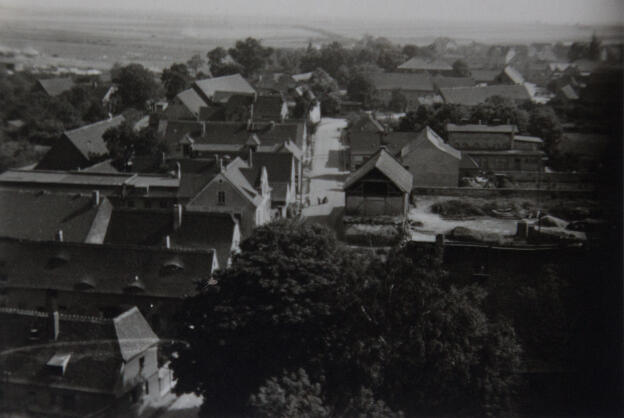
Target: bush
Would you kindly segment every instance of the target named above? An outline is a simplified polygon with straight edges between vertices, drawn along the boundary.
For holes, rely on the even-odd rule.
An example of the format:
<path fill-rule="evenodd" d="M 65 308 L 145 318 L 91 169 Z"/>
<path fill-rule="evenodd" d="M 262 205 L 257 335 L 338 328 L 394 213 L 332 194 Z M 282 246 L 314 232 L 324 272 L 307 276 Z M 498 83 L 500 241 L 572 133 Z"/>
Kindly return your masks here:
<path fill-rule="evenodd" d="M 441 202 L 434 203 L 431 208 L 432 212 L 440 215 L 444 217 L 458 217 L 481 216 L 486 215 L 482 208 L 471 202 L 462 201 L 457 199 L 450 200 Z"/>

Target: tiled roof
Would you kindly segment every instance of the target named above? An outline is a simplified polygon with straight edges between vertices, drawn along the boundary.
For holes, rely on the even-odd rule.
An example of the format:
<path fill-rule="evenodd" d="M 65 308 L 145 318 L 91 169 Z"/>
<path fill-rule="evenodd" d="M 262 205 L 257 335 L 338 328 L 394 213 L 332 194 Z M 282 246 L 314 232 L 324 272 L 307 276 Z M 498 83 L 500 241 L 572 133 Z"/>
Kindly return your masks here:
<path fill-rule="evenodd" d="M 470 124 L 466 124 L 460 125 L 448 123 L 446 127 L 447 132 L 454 132 L 489 133 L 513 133 L 517 132 L 517 127 L 514 125 L 492 125 Z"/>
<path fill-rule="evenodd" d="M 278 120 L 281 118 L 282 109 L 284 102 L 282 97 L 278 95 L 259 95 L 254 106 L 254 118 L 270 118 L 272 117 Z"/>
<path fill-rule="evenodd" d="M 213 98 L 216 92 L 237 93 L 255 95 L 255 91 L 251 85 L 239 74 L 233 74 L 235 75 L 230 75 L 195 81 L 192 86 L 197 90 L 201 91 L 206 98 L 211 99 Z"/>
<path fill-rule="evenodd" d="M 476 69 L 472 69 L 471 72 L 471 78 L 477 82 L 493 82 L 500 73 L 500 70 L 490 70 Z"/>
<path fill-rule="evenodd" d="M 74 242 L 84 242 L 95 225 L 96 220 L 106 228 L 112 207 L 107 199 L 102 197 L 98 205 L 94 205 L 94 198 L 90 195 L 55 194 L 47 192 L 39 192 L 12 190 L 0 190 L 0 236 L 14 238 L 47 241 L 55 239 L 58 230 L 63 230 L 63 240 Z M 97 217 L 100 212 L 109 216 Z"/>
<path fill-rule="evenodd" d="M 128 173 L 103 173 L 80 171 L 64 171 L 42 170 L 22 170 L 12 169 L 0 174 L 0 184 L 39 184 L 43 187 L 45 185 L 64 185 L 68 186 L 79 185 L 98 187 L 122 186 L 133 175 Z"/>
<path fill-rule="evenodd" d="M 403 167 L 395 158 L 382 148 L 373 155 L 359 168 L 354 172 L 349 175 L 345 182 L 344 186 L 345 190 L 354 184 L 370 171 L 376 168 L 381 172 L 401 190 L 406 193 L 410 193 L 412 188 L 413 178 L 412 174 Z"/>
<path fill-rule="evenodd" d="M 64 136 L 66 136 L 88 161 L 94 156 L 100 156 L 108 154 L 108 149 L 104 141 L 103 136 L 108 129 L 116 127 L 122 124 L 125 119 L 120 115 L 115 117 L 88 125 L 69 131 L 64 132 Z"/>
<path fill-rule="evenodd" d="M 207 105 L 201 97 L 194 89 L 188 89 L 179 93 L 176 97 L 193 115 L 198 116 L 200 112 L 200 108 Z"/>
<path fill-rule="evenodd" d="M 88 279 L 94 286 L 89 292 L 99 294 L 124 294 L 138 291 L 141 295 L 166 298 L 181 298 L 196 293 L 197 283 L 209 281 L 212 271 L 214 251 L 197 249 L 172 249 L 123 245 L 75 243 L 51 241 L 45 242 L 6 239 L 0 239 L 0 256 L 3 262 L 0 268 L 7 280 L 0 282 L 0 287 L 28 289 L 55 289 L 61 291 L 75 291 L 81 282 Z M 174 258 L 181 260 L 184 268 L 173 271 L 167 270 L 167 263 Z M 141 284 L 140 290 L 133 286 L 137 277 Z"/>
<path fill-rule="evenodd" d="M 426 141 L 430 143 L 438 149 L 443 152 L 453 157 L 458 160 L 462 160 L 462 153 L 446 143 L 428 126 L 422 130 L 414 140 L 409 142 L 403 147 L 401 151 L 401 155 L 403 156 L 409 153 L 416 146 L 420 143 Z"/>
<path fill-rule="evenodd" d="M 350 149 L 352 154 L 371 154 L 377 151 L 381 145 L 381 137 L 380 133 L 376 132 L 361 131 L 361 132 L 356 131 L 349 133 L 350 145 Z"/>
<path fill-rule="evenodd" d="M 518 85 L 522 85 L 525 81 L 525 80 L 521 73 L 513 67 L 511 66 L 506 66 L 504 70 L 504 72 L 510 80 L 514 83 Z"/>
<path fill-rule="evenodd" d="M 453 69 L 451 65 L 441 60 L 437 59 L 429 59 L 418 57 L 414 57 L 399 66 L 398 69 L 404 70 L 419 71 L 449 71 Z"/>
<path fill-rule="evenodd" d="M 122 244 L 163 247 L 165 241 L 165 237 L 169 235 L 172 248 L 195 248 L 207 250 L 212 249 L 216 250 L 220 268 L 226 267 L 233 243 L 234 232 L 237 222 L 229 213 L 214 213 L 189 210 L 183 211 L 182 222 L 178 229 L 174 229 L 173 220 L 173 212 L 169 210 L 139 210 L 115 209 L 106 237 L 106 243 L 113 244 Z"/>
<path fill-rule="evenodd" d="M 61 94 L 64 92 L 69 90 L 74 87 L 75 83 L 72 79 L 67 77 L 68 78 L 60 78 L 42 79 L 38 80 L 38 82 L 45 92 L 50 96 L 56 96 Z"/>
<path fill-rule="evenodd" d="M 470 77 L 454 77 L 440 76 L 435 76 L 432 80 L 437 89 L 444 88 L 470 87 L 475 85 L 475 81 Z"/>
<path fill-rule="evenodd" d="M 5 378 L 41 385 L 61 386 L 67 388 L 109 393 L 114 394 L 120 386 L 127 391 L 133 387 L 120 384 L 121 375 L 120 370 L 124 362 L 156 345 L 159 340 L 137 308 L 135 307 L 112 319 L 60 314 L 58 340 L 52 344 L 48 313 L 5 308 L 0 308 L 0 348 L 3 352 Z M 63 375 L 51 374 L 47 367 L 51 359 L 62 357 L 65 368 Z"/>
<path fill-rule="evenodd" d="M 446 103 L 473 106 L 484 102 L 489 98 L 497 96 L 514 100 L 530 100 L 531 98 L 525 86 L 515 85 L 492 85 L 494 86 L 473 87 L 447 88 L 439 89 Z"/>
<path fill-rule="evenodd" d="M 384 133 L 385 129 L 381 123 L 375 118 L 371 114 L 364 112 L 356 114 L 354 119 L 349 123 L 348 129 L 350 132 L 363 131 L 375 131 L 379 133 Z"/>
<path fill-rule="evenodd" d="M 293 157 L 290 153 L 271 153 L 257 152 L 252 154 L 252 162 L 254 167 L 266 167 L 268 176 L 269 184 L 276 182 L 290 182 L 294 162 Z"/>
<path fill-rule="evenodd" d="M 411 90 L 422 91 L 434 91 L 434 87 L 432 79 L 428 74 L 408 73 L 374 73 L 369 75 L 376 90 L 400 90 L 407 91 Z"/>
<path fill-rule="evenodd" d="M 243 171 L 250 167 L 242 159 L 238 158 L 232 161 L 222 173 L 225 178 L 244 196 L 255 206 L 260 206 L 263 200 L 263 197 L 256 188 L 256 184 L 251 183 Z"/>
<path fill-rule="evenodd" d="M 400 132 L 391 132 L 386 135 L 382 137 L 381 143 L 387 150 L 391 155 L 396 156 L 398 155 L 403 147 L 417 137 L 417 134 L 414 132 Z"/>

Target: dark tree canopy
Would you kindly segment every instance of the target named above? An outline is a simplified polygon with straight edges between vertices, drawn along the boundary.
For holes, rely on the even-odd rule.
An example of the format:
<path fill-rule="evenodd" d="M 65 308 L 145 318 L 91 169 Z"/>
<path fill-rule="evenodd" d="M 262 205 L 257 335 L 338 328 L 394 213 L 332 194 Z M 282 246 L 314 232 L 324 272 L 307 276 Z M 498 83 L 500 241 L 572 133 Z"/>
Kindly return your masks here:
<path fill-rule="evenodd" d="M 253 75 L 264 68 L 267 64 L 269 59 L 273 52 L 272 48 L 262 46 L 261 42 L 254 38 L 248 37 L 244 41 L 238 40 L 234 47 L 229 49 L 228 52 L 233 59 L 243 67 L 243 75 L 248 77 Z"/>
<path fill-rule="evenodd" d="M 158 93 L 158 86 L 155 80 L 153 73 L 140 64 L 130 64 L 111 71 L 113 75 L 113 81 L 117 84 L 118 88 L 116 95 L 119 97 L 124 108 L 131 107 L 138 109 L 146 109 L 146 104 L 148 100 L 156 98 Z"/>
<path fill-rule="evenodd" d="M 188 300 L 179 313 L 181 340 L 188 342 L 173 362 L 178 392 L 194 391 L 204 397 L 204 415 L 248 415 L 255 409 L 261 416 L 272 410 L 287 411 L 295 405 L 305 405 L 311 416 L 322 416 L 323 410 L 330 410 L 338 416 L 357 416 L 365 410 L 372 416 L 384 416 L 390 409 L 376 399 L 384 399 L 393 410 L 404 410 L 407 414 L 460 412 L 482 414 L 504 409 L 514 382 L 511 376 L 517 365 L 519 349 L 512 329 L 504 324 L 490 321 L 481 309 L 483 294 L 478 288 L 453 288 L 444 284 L 444 274 L 428 259 L 415 263 L 399 252 L 387 261 L 371 263 L 340 245 L 328 229 L 296 221 L 282 221 L 257 228 L 241 246 L 242 252 L 234 258 L 231 268 L 216 274 L 217 285 Z M 272 402 L 282 390 L 295 395 L 294 399 Z M 306 376 L 289 372 L 302 368 L 307 371 Z M 311 381 L 321 383 L 321 390 Z"/>
<path fill-rule="evenodd" d="M 210 65 L 219 64 L 221 64 L 227 55 L 227 51 L 223 48 L 221 47 L 216 47 L 207 53 L 207 57 Z"/>
<path fill-rule="evenodd" d="M 156 155 L 167 151 L 166 145 L 157 139 L 154 131 L 148 128 L 138 132 L 133 129 L 132 124 L 125 122 L 120 125 L 110 129 L 104 133 L 103 137 L 109 150 L 109 155 L 113 160 L 113 164 L 119 169 L 125 170 L 129 161 L 136 156 L 141 156 Z"/>
<path fill-rule="evenodd" d="M 458 77 L 469 77 L 471 74 L 468 64 L 463 60 L 459 59 L 454 62 L 452 66 L 454 75 Z"/>
<path fill-rule="evenodd" d="M 164 69 L 161 75 L 161 79 L 166 91 L 166 96 L 168 100 L 173 99 L 176 95 L 190 86 L 191 80 L 191 76 L 186 65 L 182 63 L 174 63 L 168 68 Z"/>

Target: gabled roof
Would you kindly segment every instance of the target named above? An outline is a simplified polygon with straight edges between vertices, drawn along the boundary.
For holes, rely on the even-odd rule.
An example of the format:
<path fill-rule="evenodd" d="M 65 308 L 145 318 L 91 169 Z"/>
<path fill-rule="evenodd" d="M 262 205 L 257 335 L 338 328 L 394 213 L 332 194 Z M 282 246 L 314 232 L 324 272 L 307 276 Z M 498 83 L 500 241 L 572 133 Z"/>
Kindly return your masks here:
<path fill-rule="evenodd" d="M 233 243 L 234 231 L 238 223 L 229 213 L 216 213 L 188 210 L 183 211 L 181 224 L 178 229 L 174 229 L 173 220 L 173 212 L 169 210 L 151 209 L 142 210 L 120 209 L 114 210 L 105 243 L 162 247 L 165 241 L 165 237 L 169 235 L 172 248 L 194 248 L 208 250 L 215 248 L 220 267 L 226 267 Z"/>
<path fill-rule="evenodd" d="M 475 81 L 470 77 L 456 77 L 438 76 L 433 77 L 433 82 L 436 88 L 440 89 L 441 88 L 449 88 L 466 87 L 470 87 L 475 85 Z"/>
<path fill-rule="evenodd" d="M 259 117 L 274 117 L 277 119 L 281 118 L 282 109 L 284 104 L 283 98 L 279 95 L 259 95 L 254 106 L 254 118 Z"/>
<path fill-rule="evenodd" d="M 515 84 L 520 85 L 524 84 L 525 80 L 521 73 L 513 67 L 511 66 L 506 66 L 503 71 L 506 76 Z"/>
<path fill-rule="evenodd" d="M 373 169 L 377 169 L 382 173 L 401 190 L 406 193 L 410 193 L 412 188 L 413 178 L 412 174 L 403 167 L 395 158 L 382 148 L 373 155 L 358 169 L 349 175 L 344 184 L 344 189 L 351 187 L 365 175 Z"/>
<path fill-rule="evenodd" d="M 207 98 L 212 100 L 216 92 L 231 93 L 236 93 L 252 95 L 256 93 L 252 86 L 239 74 L 232 74 L 234 75 L 229 75 L 207 79 L 198 80 L 193 83 L 193 88 L 202 93 Z"/>
<path fill-rule="evenodd" d="M 95 156 L 100 156 L 108 154 L 108 149 L 104 141 L 103 136 L 107 130 L 121 125 L 125 120 L 124 116 L 120 115 L 110 119 L 104 120 L 72 130 L 64 132 L 64 136 L 70 140 L 71 142 L 87 160 L 91 160 Z"/>
<path fill-rule="evenodd" d="M 49 343 L 52 339 L 48 313 L 7 308 L 0 308 L 0 348 L 5 356 L 3 364 L 6 378 L 28 383 L 45 384 L 79 390 L 101 392 L 113 394 L 121 387 L 123 392 L 132 389 L 131 385 L 120 385 L 121 373 L 123 363 L 155 346 L 159 339 L 136 307 L 134 307 L 112 319 L 73 315 L 59 314 L 59 332 L 57 342 Z M 57 364 L 63 367 L 63 373 L 51 375 L 47 366 Z"/>
<path fill-rule="evenodd" d="M 442 60 L 433 58 L 434 59 L 430 59 L 419 57 L 413 57 L 404 63 L 398 66 L 398 69 L 402 70 L 419 71 L 449 71 L 453 69 L 451 65 Z"/>
<path fill-rule="evenodd" d="M 405 145 L 415 139 L 418 135 L 414 132 L 408 132 L 394 131 L 396 132 L 391 132 L 384 136 L 382 136 L 381 143 L 392 156 L 397 156 Z"/>
<path fill-rule="evenodd" d="M 198 284 L 209 281 L 213 271 L 214 251 L 202 249 L 173 249 L 124 245 L 75 243 L 52 241 L 45 242 L 18 240 L 3 238 L 0 241 L 0 258 L 3 262 L 1 269 L 7 280 L 0 282 L 0 287 L 26 289 L 53 289 L 61 291 L 75 291 L 78 284 L 88 277 L 95 285 L 89 292 L 99 294 L 108 294 L 117 295 L 126 294 L 130 289 L 139 291 L 144 296 L 179 299 L 196 293 Z M 184 268 L 173 271 L 164 271 L 165 264 L 171 257 L 176 257 L 183 261 Z M 58 259 L 62 255 L 62 263 L 51 266 L 50 260 Z M 137 281 L 141 283 L 140 287 L 133 286 Z"/>
<path fill-rule="evenodd" d="M 357 114 L 356 118 L 349 123 L 348 129 L 350 132 L 363 131 L 374 131 L 380 133 L 384 133 L 385 129 L 383 125 L 375 118 L 371 114 L 364 112 L 360 112 L 362 113 Z"/>
<path fill-rule="evenodd" d="M 516 125 L 492 125 L 470 124 L 463 124 L 461 125 L 449 123 L 446 127 L 447 132 L 460 132 L 483 133 L 514 133 L 518 131 Z"/>
<path fill-rule="evenodd" d="M 369 75 L 376 90 L 400 90 L 407 91 L 411 90 L 422 91 L 434 91 L 434 87 L 432 79 L 428 74 L 412 73 L 374 73 Z"/>
<path fill-rule="evenodd" d="M 194 89 L 188 89 L 179 93 L 176 97 L 193 115 L 198 116 L 200 112 L 201 107 L 207 105 L 205 101 L 201 97 Z"/>
<path fill-rule="evenodd" d="M 488 82 L 493 82 L 500 73 L 500 71 L 498 70 L 476 69 L 472 69 L 471 72 L 471 76 L 477 83 Z"/>
<path fill-rule="evenodd" d="M 462 160 L 462 153 L 446 143 L 428 126 L 419 133 L 416 139 L 407 143 L 401 150 L 401 156 L 404 156 L 408 154 L 419 145 L 425 142 L 432 144 L 436 148 L 458 160 Z"/>
<path fill-rule="evenodd" d="M 59 78 L 43 79 L 37 80 L 42 89 L 50 96 L 58 96 L 64 92 L 69 90 L 74 87 L 75 84 L 72 78 L 67 77 L 63 78 Z"/>
<path fill-rule="evenodd" d="M 94 199 L 91 195 L 61 194 L 55 193 L 12 190 L 0 190 L 0 236 L 14 238 L 45 241 L 53 240 L 59 230 L 63 230 L 63 240 L 74 242 L 84 242 L 93 228 L 100 223 L 105 231 L 112 207 L 109 201 L 102 196 L 98 205 L 95 204 Z M 106 216 L 97 217 L 100 212 Z"/>
<path fill-rule="evenodd" d="M 446 103 L 453 104 L 458 104 L 472 106 L 483 103 L 489 98 L 496 96 L 518 101 L 532 99 L 525 86 L 517 85 L 492 85 L 494 86 L 473 87 L 447 88 L 439 89 Z"/>
<path fill-rule="evenodd" d="M 252 184 L 243 171 L 244 170 L 249 168 L 246 162 L 239 158 L 235 158 L 221 174 L 245 197 L 256 207 L 261 205 L 263 201 L 263 197 L 257 189 L 256 184 Z"/>

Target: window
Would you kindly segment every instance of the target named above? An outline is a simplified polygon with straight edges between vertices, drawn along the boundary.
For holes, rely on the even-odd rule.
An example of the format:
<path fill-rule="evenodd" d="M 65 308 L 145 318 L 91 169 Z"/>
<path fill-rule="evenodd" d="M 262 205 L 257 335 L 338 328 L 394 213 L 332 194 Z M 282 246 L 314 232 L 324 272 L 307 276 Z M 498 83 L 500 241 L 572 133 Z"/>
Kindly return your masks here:
<path fill-rule="evenodd" d="M 144 383 L 144 392 L 145 394 L 149 394 L 149 383 L 150 382 L 146 381 Z"/>
<path fill-rule="evenodd" d="M 152 205 L 151 201 L 147 200 L 145 200 L 144 205 L 144 207 L 147 209 L 149 209 L 153 206 Z"/>
<path fill-rule="evenodd" d="M 218 205 L 225 205 L 225 192 L 223 191 L 219 191 L 218 194 Z"/>
<path fill-rule="evenodd" d="M 167 201 L 165 200 L 161 200 L 159 203 L 160 208 L 167 208 Z"/>
<path fill-rule="evenodd" d="M 139 360 L 139 372 L 142 372 L 144 368 L 145 364 L 145 359 L 144 357 L 140 357 Z"/>

